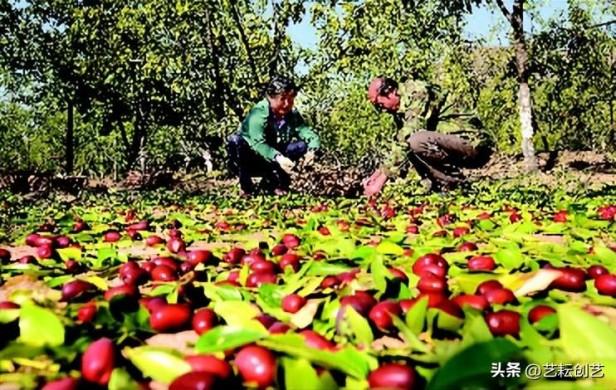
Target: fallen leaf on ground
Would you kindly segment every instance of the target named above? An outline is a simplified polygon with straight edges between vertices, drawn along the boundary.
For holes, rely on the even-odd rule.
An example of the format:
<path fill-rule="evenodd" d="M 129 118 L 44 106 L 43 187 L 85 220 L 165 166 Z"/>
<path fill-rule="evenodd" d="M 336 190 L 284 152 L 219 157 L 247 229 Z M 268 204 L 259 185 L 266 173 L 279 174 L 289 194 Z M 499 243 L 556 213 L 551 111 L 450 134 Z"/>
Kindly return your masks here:
<path fill-rule="evenodd" d="M 184 331 L 173 334 L 158 334 L 151 337 L 146 340 L 146 344 L 153 346 L 173 348 L 184 354 L 189 354 L 194 353 L 193 346 L 198 340 L 199 336 L 196 332 L 191 330 L 192 331 Z"/>

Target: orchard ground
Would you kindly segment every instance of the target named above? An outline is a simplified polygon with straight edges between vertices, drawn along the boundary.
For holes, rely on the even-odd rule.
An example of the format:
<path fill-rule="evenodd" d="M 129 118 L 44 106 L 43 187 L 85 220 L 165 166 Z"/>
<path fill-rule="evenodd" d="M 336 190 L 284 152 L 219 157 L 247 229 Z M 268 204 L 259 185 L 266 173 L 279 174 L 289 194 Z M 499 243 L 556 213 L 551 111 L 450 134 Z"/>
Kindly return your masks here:
<path fill-rule="evenodd" d="M 178 178 L 174 189 L 138 190 L 92 180 L 91 187 L 74 194 L 21 195 L 4 192 L 0 196 L 2 210 L 0 312 L 0 388 L 35 388 L 60 379 L 68 388 L 102 386 L 117 390 L 146 384 L 152 388 L 191 388 L 200 383 L 214 388 L 247 385 L 293 389 L 369 388 L 373 387 L 446 389 L 470 386 L 525 388 L 615 388 L 616 376 L 616 175 L 608 157 L 590 153 L 540 155 L 542 171 L 529 177 L 521 173 L 521 161 L 497 156 L 485 170 L 469 172 L 471 185 L 448 194 L 426 194 L 414 178 L 394 182 L 378 200 L 293 194 L 281 197 L 238 198 L 235 181 Z M 563 368 L 558 375 L 550 375 L 553 364 Z M 539 376 L 528 367 L 540 367 Z"/>

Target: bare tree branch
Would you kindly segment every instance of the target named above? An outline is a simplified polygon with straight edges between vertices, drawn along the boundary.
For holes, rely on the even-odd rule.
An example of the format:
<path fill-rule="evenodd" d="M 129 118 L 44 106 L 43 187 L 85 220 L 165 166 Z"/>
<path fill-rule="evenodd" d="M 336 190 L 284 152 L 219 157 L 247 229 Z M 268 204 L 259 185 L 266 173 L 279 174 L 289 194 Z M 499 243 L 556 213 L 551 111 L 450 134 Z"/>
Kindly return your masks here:
<path fill-rule="evenodd" d="M 512 21 L 512 17 L 511 13 L 506 7 L 502 0 L 495 0 L 498 6 L 503 14 L 511 24 Z"/>
<path fill-rule="evenodd" d="M 610 21 L 609 21 L 597 24 L 592 25 L 586 28 L 589 28 L 587 29 L 603 27 L 608 26 L 614 24 L 616 24 L 616 20 L 612 20 Z"/>

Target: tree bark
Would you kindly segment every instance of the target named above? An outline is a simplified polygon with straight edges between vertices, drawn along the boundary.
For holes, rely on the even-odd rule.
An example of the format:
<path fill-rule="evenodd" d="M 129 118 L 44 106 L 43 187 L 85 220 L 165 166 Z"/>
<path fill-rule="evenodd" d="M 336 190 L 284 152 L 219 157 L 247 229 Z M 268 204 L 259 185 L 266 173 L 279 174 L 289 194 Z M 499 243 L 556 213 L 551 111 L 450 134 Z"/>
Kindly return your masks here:
<path fill-rule="evenodd" d="M 65 171 L 67 175 L 72 175 L 74 168 L 74 105 L 73 100 L 69 98 L 67 101 L 67 118 L 66 127 L 65 150 L 65 154 L 66 162 Z"/>
<path fill-rule="evenodd" d="M 512 28 L 518 81 L 519 88 L 518 93 L 519 115 L 520 119 L 522 140 L 522 150 L 527 171 L 533 171 L 537 169 L 537 164 L 533 139 L 534 133 L 532 113 L 532 107 L 531 92 L 529 84 L 528 55 L 523 26 L 524 0 L 514 0 L 512 13 L 507 9 L 502 0 L 497 0 L 497 4 L 506 18 L 507 18 Z"/>
<path fill-rule="evenodd" d="M 515 42 L 516 62 L 518 74 L 519 90 L 518 96 L 519 100 L 519 111 L 521 127 L 522 141 L 522 150 L 527 170 L 532 171 L 537 170 L 537 163 L 533 141 L 534 131 L 532 123 L 532 110 L 531 93 L 528 81 L 529 77 L 528 66 L 528 53 L 525 40 L 523 28 L 523 12 L 524 0 L 516 0 L 513 5 L 512 20 L 512 24 Z"/>
<path fill-rule="evenodd" d="M 141 94 L 140 94 L 135 115 L 133 134 L 128 162 L 128 169 L 132 168 L 138 159 L 144 159 L 141 153 L 146 141 L 146 126 Z M 140 162 L 142 172 L 144 169 L 144 161 Z"/>

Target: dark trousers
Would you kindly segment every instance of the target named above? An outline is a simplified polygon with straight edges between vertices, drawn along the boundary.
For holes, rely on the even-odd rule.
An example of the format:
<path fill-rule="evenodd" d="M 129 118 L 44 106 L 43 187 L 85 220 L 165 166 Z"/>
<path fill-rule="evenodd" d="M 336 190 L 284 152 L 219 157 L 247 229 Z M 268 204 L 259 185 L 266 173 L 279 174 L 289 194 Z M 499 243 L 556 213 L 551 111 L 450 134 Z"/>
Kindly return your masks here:
<path fill-rule="evenodd" d="M 254 191 L 252 177 L 262 177 L 263 187 L 267 190 L 272 190 L 276 188 L 284 189 L 288 189 L 290 182 L 290 177 L 275 161 L 269 162 L 255 152 L 248 144 L 245 139 L 238 134 L 234 134 L 229 137 L 227 146 L 229 170 L 233 174 L 238 176 L 242 191 L 249 193 Z M 296 141 L 283 146 L 278 149 L 283 155 L 295 162 L 307 153 L 307 144 L 303 141 Z"/>
<path fill-rule="evenodd" d="M 409 159 L 421 177 L 429 179 L 435 188 L 452 188 L 465 180 L 460 168 L 477 168 L 485 165 L 491 156 L 492 150 L 486 147 L 475 147 L 468 141 L 458 136 L 430 131 L 418 131 L 407 139 L 410 148 Z"/>

